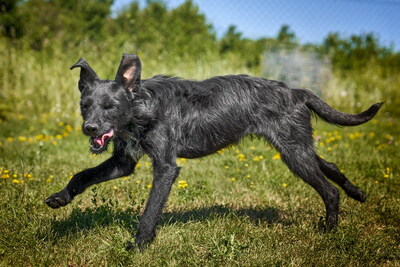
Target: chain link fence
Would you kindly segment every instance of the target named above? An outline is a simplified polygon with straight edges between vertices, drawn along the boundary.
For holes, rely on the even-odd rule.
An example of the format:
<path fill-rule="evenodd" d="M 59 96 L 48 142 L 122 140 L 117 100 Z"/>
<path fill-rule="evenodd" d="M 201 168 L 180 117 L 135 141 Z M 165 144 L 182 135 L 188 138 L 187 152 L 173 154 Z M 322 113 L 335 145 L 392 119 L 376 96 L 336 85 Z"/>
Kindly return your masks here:
<path fill-rule="evenodd" d="M 318 53 L 312 52 L 302 51 L 298 49 L 286 50 L 287 49 L 276 50 L 272 49 L 264 52 L 262 64 L 262 76 L 286 82 L 291 88 L 306 88 L 312 90 L 318 94 L 322 94 L 322 91 L 330 80 L 332 76 L 331 65 L 331 61 L 329 57 L 321 57 Z"/>

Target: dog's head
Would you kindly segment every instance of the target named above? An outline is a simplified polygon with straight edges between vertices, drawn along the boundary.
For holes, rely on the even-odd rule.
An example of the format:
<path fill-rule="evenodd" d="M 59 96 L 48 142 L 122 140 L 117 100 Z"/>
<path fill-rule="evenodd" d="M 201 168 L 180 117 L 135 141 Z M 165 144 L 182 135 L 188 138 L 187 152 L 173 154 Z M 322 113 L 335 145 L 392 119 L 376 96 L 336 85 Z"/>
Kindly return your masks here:
<path fill-rule="evenodd" d="M 139 90 L 140 86 L 141 64 L 139 57 L 132 54 L 123 54 L 123 56 L 116 74 L 115 80 L 100 80 L 97 75 L 84 58 L 79 59 L 70 69 L 81 67 L 80 78 L 78 85 L 81 95 L 80 107 L 83 119 L 82 132 L 91 138 L 89 139 L 91 152 L 98 154 L 106 150 L 113 137 L 122 133 L 123 127 L 129 124 L 129 104 L 135 92 Z"/>

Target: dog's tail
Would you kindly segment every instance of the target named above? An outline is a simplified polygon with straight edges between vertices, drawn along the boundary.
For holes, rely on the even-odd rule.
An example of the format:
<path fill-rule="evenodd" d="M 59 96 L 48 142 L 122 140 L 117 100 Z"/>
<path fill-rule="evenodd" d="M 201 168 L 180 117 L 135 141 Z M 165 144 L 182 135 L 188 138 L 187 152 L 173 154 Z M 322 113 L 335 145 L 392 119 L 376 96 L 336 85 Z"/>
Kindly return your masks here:
<path fill-rule="evenodd" d="M 313 111 L 320 117 L 327 122 L 333 124 L 345 126 L 353 126 L 362 124 L 368 121 L 374 117 L 384 103 L 382 102 L 374 104 L 368 109 L 360 113 L 356 114 L 350 114 L 339 111 L 334 109 L 315 95 L 309 90 L 298 89 L 294 89 L 297 93 L 302 95 L 306 104 L 309 109 Z"/>

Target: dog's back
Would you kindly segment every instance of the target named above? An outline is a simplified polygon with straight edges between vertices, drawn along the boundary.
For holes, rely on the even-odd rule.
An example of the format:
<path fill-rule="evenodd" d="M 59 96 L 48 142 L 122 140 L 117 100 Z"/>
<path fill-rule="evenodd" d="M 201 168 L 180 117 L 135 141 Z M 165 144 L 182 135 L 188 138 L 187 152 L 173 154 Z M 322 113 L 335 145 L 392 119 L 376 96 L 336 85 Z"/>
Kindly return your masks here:
<path fill-rule="evenodd" d="M 147 105 L 159 110 L 157 121 L 168 124 L 175 132 L 174 136 L 178 146 L 179 156 L 191 158 L 210 154 L 230 144 L 237 142 L 244 136 L 250 134 L 265 134 L 269 125 L 274 124 L 295 110 L 295 105 L 302 105 L 304 112 L 308 111 L 305 105 L 284 83 L 245 75 L 228 75 L 215 77 L 202 81 L 185 80 L 173 77 L 163 76 L 158 76 L 142 81 L 142 94 L 152 95 L 148 99 L 153 102 Z"/>
<path fill-rule="evenodd" d="M 198 157 L 210 154 L 230 144 L 238 142 L 244 136 L 250 134 L 264 137 L 275 146 L 275 141 L 280 134 L 286 135 L 291 132 L 302 131 L 302 136 L 311 137 L 312 131 L 310 120 L 311 111 L 315 112 L 328 122 L 343 125 L 350 125 L 364 123 L 375 115 L 381 104 L 374 105 L 364 114 L 357 115 L 342 113 L 331 108 L 308 90 L 287 88 L 286 83 L 243 75 L 216 76 L 202 81 L 184 80 L 179 78 L 166 76 L 158 76 L 142 81 L 142 88 L 145 94 L 152 95 L 148 99 L 154 103 L 147 105 L 155 108 L 158 122 L 168 123 L 175 132 L 174 137 L 178 146 L 179 156 L 190 158 Z"/>

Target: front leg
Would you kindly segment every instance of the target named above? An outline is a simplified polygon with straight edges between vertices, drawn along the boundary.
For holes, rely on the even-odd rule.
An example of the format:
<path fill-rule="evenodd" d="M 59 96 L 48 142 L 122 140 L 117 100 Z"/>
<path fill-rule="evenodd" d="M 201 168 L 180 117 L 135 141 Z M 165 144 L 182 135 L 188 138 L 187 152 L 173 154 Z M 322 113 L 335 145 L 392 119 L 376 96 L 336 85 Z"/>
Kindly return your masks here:
<path fill-rule="evenodd" d="M 180 169 L 175 162 L 170 164 L 161 162 L 154 162 L 153 166 L 154 168 L 154 178 L 152 187 L 148 201 L 144 212 L 140 221 L 138 230 L 136 235 L 135 242 L 140 249 L 144 249 L 147 245 L 147 244 L 151 242 L 155 236 L 155 232 L 156 226 L 159 220 L 164 206 L 166 202 L 173 183 L 178 175 Z"/>
<path fill-rule="evenodd" d="M 110 180 L 129 175 L 133 172 L 136 162 L 130 157 L 121 152 L 116 151 L 114 155 L 100 165 L 96 167 L 85 170 L 74 175 L 73 177 L 64 189 L 59 192 L 52 195 L 45 200 L 45 203 L 52 208 L 58 208 L 69 204 L 75 196 L 83 192 L 88 186 Z"/>

